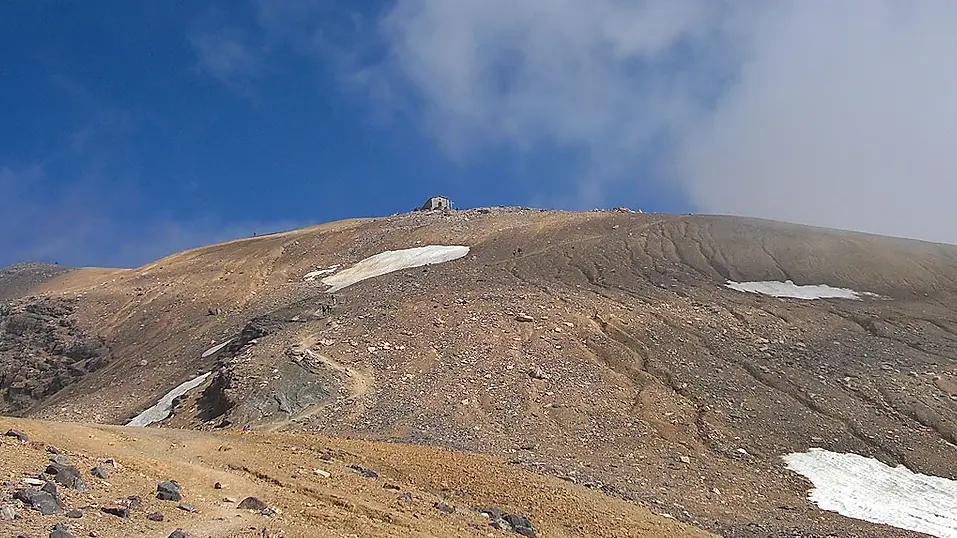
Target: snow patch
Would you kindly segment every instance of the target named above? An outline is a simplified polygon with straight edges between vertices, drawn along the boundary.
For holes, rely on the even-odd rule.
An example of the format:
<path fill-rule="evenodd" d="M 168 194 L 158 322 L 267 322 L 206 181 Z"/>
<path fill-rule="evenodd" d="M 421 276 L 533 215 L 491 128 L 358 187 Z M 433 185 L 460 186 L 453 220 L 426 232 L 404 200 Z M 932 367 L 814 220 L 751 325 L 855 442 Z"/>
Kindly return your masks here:
<path fill-rule="evenodd" d="M 425 265 L 443 263 L 463 257 L 469 253 L 469 246 L 452 246 L 430 245 L 400 250 L 383 252 L 365 259 L 337 274 L 322 279 L 322 283 L 331 286 L 326 292 L 332 293 L 364 280 L 396 271 Z"/>
<path fill-rule="evenodd" d="M 761 294 L 776 297 L 784 297 L 808 300 L 835 298 L 860 300 L 864 297 L 880 297 L 875 294 L 867 292 L 858 292 L 850 289 L 833 287 L 824 284 L 816 285 L 796 285 L 790 279 L 783 282 L 775 281 L 768 281 L 746 282 L 741 283 L 728 280 L 725 286 L 736 291 Z"/>
<path fill-rule="evenodd" d="M 210 348 L 203 352 L 201 356 L 202 358 L 206 358 L 221 350 L 236 338 L 231 338 L 227 340 Z"/>
<path fill-rule="evenodd" d="M 788 468 L 808 478 L 815 485 L 808 497 L 822 509 L 835 512 L 848 517 L 924 533 L 943 538 L 957 538 L 957 481 L 915 473 L 901 465 L 892 468 L 874 459 L 855 454 L 836 453 L 812 447 L 808 452 L 790 454 L 783 457 Z"/>
<path fill-rule="evenodd" d="M 318 277 L 323 275 L 332 273 L 339 269 L 340 265 L 333 265 L 323 269 L 319 269 L 308 273 L 303 276 L 304 281 L 309 282 L 314 281 Z"/>
<path fill-rule="evenodd" d="M 185 394 L 189 391 L 203 384 L 212 372 L 207 372 L 174 388 L 165 395 L 153 406 L 147 409 L 129 421 L 126 425 L 131 426 L 145 427 L 152 423 L 162 421 L 169 417 L 172 411 L 172 404 L 173 400 Z"/>

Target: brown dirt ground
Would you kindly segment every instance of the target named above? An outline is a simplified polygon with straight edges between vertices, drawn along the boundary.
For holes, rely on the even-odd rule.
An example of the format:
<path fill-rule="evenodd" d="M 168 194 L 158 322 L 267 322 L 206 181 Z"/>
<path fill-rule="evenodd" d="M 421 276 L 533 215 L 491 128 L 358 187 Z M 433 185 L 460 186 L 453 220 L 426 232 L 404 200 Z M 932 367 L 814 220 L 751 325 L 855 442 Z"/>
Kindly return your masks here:
<path fill-rule="evenodd" d="M 0 532 L 6 537 L 25 531 L 41 537 L 58 522 L 68 523 L 77 537 L 93 532 L 99 537 L 166 536 L 179 527 L 199 537 L 260 537 L 264 528 L 273 536 L 300 537 L 386 537 L 507 536 L 506 532 L 493 529 L 477 508 L 494 506 L 528 515 L 542 537 L 706 537 L 707 533 L 654 514 L 638 506 L 580 486 L 524 470 L 496 458 L 435 448 L 338 439 L 300 434 L 213 433 L 163 428 L 133 428 L 43 422 L 2 418 L 0 429 L 18 428 L 32 437 L 25 444 L 5 437 L 0 445 L 0 473 L 9 492 L 26 476 L 35 476 L 47 466 L 46 446 L 53 444 L 81 469 L 91 492 L 81 493 L 59 487 L 69 508 L 108 504 L 115 499 L 138 494 L 144 502 L 125 519 L 87 508 L 82 519 L 67 519 L 62 514 L 46 516 L 22 507 L 15 522 L 0 522 Z M 197 514 L 177 510 L 177 503 L 155 499 L 157 482 L 175 478 L 183 487 L 184 502 L 197 507 Z M 223 501 L 227 497 L 240 501 L 249 494 L 280 510 L 277 516 L 266 517 Z M 115 459 L 120 466 L 105 481 L 94 478 L 87 471 L 107 457 Z M 378 479 L 364 478 L 348 467 L 355 464 L 378 471 Z M 451 516 L 432 507 L 440 498 L 457 508 Z M 164 522 L 148 521 L 145 516 L 156 510 L 167 516 Z M 412 504 L 404 504 L 397 499 L 404 493 L 412 493 Z M 332 475 L 323 479 L 312 472 L 319 467 Z M 329 463 L 319 457 L 328 452 L 335 455 Z M 213 489 L 216 482 L 224 484 L 224 489 Z"/>

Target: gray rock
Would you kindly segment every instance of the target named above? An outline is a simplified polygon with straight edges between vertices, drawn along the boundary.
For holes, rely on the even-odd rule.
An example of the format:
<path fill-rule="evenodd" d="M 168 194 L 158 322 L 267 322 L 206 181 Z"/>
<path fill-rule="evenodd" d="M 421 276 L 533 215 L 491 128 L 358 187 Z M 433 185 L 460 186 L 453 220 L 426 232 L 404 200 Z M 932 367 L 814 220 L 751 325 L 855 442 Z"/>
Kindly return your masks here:
<path fill-rule="evenodd" d="M 42 486 L 41 490 L 48 493 L 56 498 L 59 498 L 58 488 L 55 482 L 47 480 Z"/>
<path fill-rule="evenodd" d="M 153 513 L 149 513 L 146 517 L 150 520 L 153 521 L 160 522 L 164 521 L 165 517 L 163 513 L 159 512 L 151 512 Z"/>
<path fill-rule="evenodd" d="M 513 531 L 519 534 L 528 538 L 535 538 L 537 537 L 536 533 L 533 528 L 529 527 L 519 526 L 517 527 L 513 527 Z"/>
<path fill-rule="evenodd" d="M 50 538 L 75 538 L 69 531 L 69 527 L 61 523 L 54 526 L 50 535 Z"/>
<path fill-rule="evenodd" d="M 13 497 L 23 502 L 28 506 L 44 515 L 49 515 L 57 513 L 62 509 L 62 505 L 59 499 L 46 491 L 40 491 L 30 488 L 18 490 Z"/>
<path fill-rule="evenodd" d="M 97 466 L 92 468 L 90 472 L 95 477 L 101 479 L 107 479 L 109 476 L 109 471 L 105 468 L 101 466 Z"/>
<path fill-rule="evenodd" d="M 186 532 L 182 529 L 176 529 L 167 537 L 170 538 L 191 538 L 191 535 Z"/>
<path fill-rule="evenodd" d="M 129 517 L 129 508 L 126 506 L 115 504 L 104 506 L 101 509 L 102 512 L 113 515 L 118 517 L 125 518 Z"/>
<path fill-rule="evenodd" d="M 243 509 L 260 511 L 266 509 L 268 506 L 258 498 L 251 496 L 245 498 L 239 503 L 238 508 Z"/>
<path fill-rule="evenodd" d="M 62 452 L 56 447 L 52 445 L 50 445 L 46 447 L 46 451 L 51 454 L 58 455 L 62 454 Z"/>
<path fill-rule="evenodd" d="M 529 538 L 535 538 L 536 535 L 532 523 L 528 517 L 516 514 L 505 514 L 504 519 L 512 528 L 513 531 Z"/>
<path fill-rule="evenodd" d="M 83 517 L 83 511 L 78 509 L 74 509 L 69 511 L 64 515 L 67 516 L 65 517 L 78 519 Z"/>
<path fill-rule="evenodd" d="M 277 514 L 277 512 L 274 508 L 268 507 L 259 512 L 261 513 L 259 514 L 265 517 L 271 517 Z"/>
<path fill-rule="evenodd" d="M 374 470 L 354 464 L 349 466 L 350 468 L 366 478 L 375 479 L 379 477 L 378 473 Z"/>
<path fill-rule="evenodd" d="M 438 510 L 448 514 L 451 514 L 455 513 L 455 507 L 445 502 L 440 500 L 435 503 L 433 507 Z"/>
<path fill-rule="evenodd" d="M 69 459 L 65 455 L 59 454 L 51 454 L 48 459 L 53 463 L 65 466 L 69 465 Z"/>
<path fill-rule="evenodd" d="M 4 435 L 8 437 L 13 437 L 17 438 L 20 442 L 29 442 L 29 436 L 23 432 L 19 430 L 13 429 L 9 429 Z"/>
<path fill-rule="evenodd" d="M 45 472 L 54 476 L 57 483 L 81 492 L 87 492 L 88 488 L 81 478 L 81 473 L 75 466 L 56 463 L 51 463 L 47 468 Z"/>
<path fill-rule="evenodd" d="M 157 487 L 157 498 L 161 500 L 174 501 L 178 501 L 182 500 L 180 484 L 174 480 L 170 480 L 159 483 Z"/>
<path fill-rule="evenodd" d="M 194 506 L 189 504 L 181 503 L 178 506 L 179 509 L 187 512 L 194 513 L 198 512 L 198 509 Z"/>
<path fill-rule="evenodd" d="M 13 506 L 7 505 L 0 508 L 0 520 L 6 520 L 11 521 L 16 518 L 16 512 Z"/>

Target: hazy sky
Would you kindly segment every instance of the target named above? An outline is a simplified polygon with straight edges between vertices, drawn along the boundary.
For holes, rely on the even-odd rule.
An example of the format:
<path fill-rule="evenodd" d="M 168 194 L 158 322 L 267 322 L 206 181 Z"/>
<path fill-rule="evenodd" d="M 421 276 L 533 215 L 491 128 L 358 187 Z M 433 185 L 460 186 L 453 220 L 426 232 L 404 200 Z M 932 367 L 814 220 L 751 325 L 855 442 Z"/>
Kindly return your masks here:
<path fill-rule="evenodd" d="M 957 178 L 957 71 L 951 67 L 957 54 L 957 2 L 834 1 L 406 0 L 366 2 L 237 0 L 204 5 L 108 1 L 56 6 L 17 0 L 0 5 L 0 225 L 0 265 L 29 258 L 70 264 L 135 265 L 189 246 L 339 218 L 406 211 L 433 193 L 446 193 L 462 206 L 510 204 L 580 209 L 626 205 L 646 210 L 740 214 L 957 243 Z"/>

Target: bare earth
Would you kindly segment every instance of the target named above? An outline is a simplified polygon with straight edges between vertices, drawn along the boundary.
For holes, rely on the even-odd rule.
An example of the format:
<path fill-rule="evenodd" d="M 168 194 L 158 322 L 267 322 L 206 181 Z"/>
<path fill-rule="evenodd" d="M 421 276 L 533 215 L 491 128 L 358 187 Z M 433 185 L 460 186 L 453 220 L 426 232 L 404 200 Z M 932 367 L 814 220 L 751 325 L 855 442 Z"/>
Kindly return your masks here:
<path fill-rule="evenodd" d="M 97 429 L 95 434 L 143 439 L 115 444 L 123 456 L 77 446 L 91 457 L 143 458 L 147 490 L 166 468 L 191 457 L 204 477 L 191 485 L 209 501 L 205 514 L 239 519 L 220 506 L 207 478 L 225 472 L 233 482 L 274 489 L 286 535 L 304 532 L 306 522 L 357 521 L 355 510 L 310 501 L 290 473 L 271 464 L 288 451 L 318 445 L 346 450 L 411 488 L 425 499 L 455 490 L 466 507 L 495 503 L 532 513 L 542 536 L 678 536 L 660 513 L 723 536 L 918 536 L 819 510 L 805 499 L 809 482 L 785 469 L 780 456 L 814 446 L 870 456 L 928 474 L 957 479 L 957 247 L 739 218 L 603 212 L 572 213 L 496 208 L 345 221 L 183 252 L 134 270 L 81 269 L 55 276 L 10 299 L 10 313 L 50 299 L 75 301 L 75 335 L 105 340 L 104 364 L 69 377 L 62 391 L 37 393 L 31 403 L 6 412 L 53 422 L 32 423 L 46 442 L 85 431 L 59 422 L 123 424 L 181 382 L 212 371 L 207 383 L 184 397 L 162 429 Z M 377 276 L 330 295 L 318 279 L 307 283 L 304 274 L 337 264 L 345 268 L 379 252 L 433 244 L 470 246 L 464 259 Z M 723 287 L 727 281 L 793 280 L 796 284 L 822 284 L 878 294 L 881 298 L 804 301 L 742 293 Z M 448 517 L 424 500 L 413 532 L 450 536 L 495 533 L 472 509 Z M 40 378 L 73 359 L 41 347 L 32 336 L 19 343 L 44 359 L 33 369 Z M 283 486 L 228 467 L 236 455 L 257 459 Z M 353 481 L 334 482 L 353 508 L 365 494 L 363 478 L 346 474 Z M 385 508 L 397 497 L 376 483 L 365 486 Z M 381 523 L 375 535 L 411 535 L 405 526 Z M 443 486 L 431 464 L 462 480 Z M 165 446 L 185 441 L 189 457 L 179 458 Z M 204 359 L 202 352 L 231 337 L 234 342 Z M 303 514 L 302 502 L 316 503 L 314 520 Z M 218 453 L 223 438 L 237 444 L 234 451 Z M 282 430 L 336 437 L 289 437 Z M 533 493 L 534 486 L 567 493 Z M 340 440 L 344 436 L 388 444 Z M 487 454 L 464 456 L 443 449 Z M 246 423 L 254 433 L 235 434 Z"/>
<path fill-rule="evenodd" d="M 270 536 L 301 537 L 385 537 L 505 536 L 503 531 L 495 531 L 477 510 L 486 506 L 520 511 L 531 519 L 542 536 L 570 537 L 587 536 L 643 537 L 658 536 L 703 537 L 708 534 L 654 514 L 631 503 L 613 499 L 583 487 L 523 470 L 498 459 L 434 448 L 393 445 L 294 434 L 214 433 L 168 429 L 95 426 L 0 419 L 0 429 L 14 427 L 29 433 L 31 442 L 23 444 L 5 437 L 0 446 L 0 471 L 5 480 L 19 485 L 23 477 L 36 476 L 47 466 L 46 446 L 53 444 L 83 471 L 90 493 L 79 493 L 60 486 L 68 508 L 84 508 L 83 518 L 72 519 L 59 515 L 43 516 L 33 510 L 20 510 L 21 519 L 0 523 L 0 533 L 8 537 L 24 531 L 40 537 L 56 523 L 67 523 L 76 537 L 93 532 L 100 537 L 167 536 L 179 527 L 199 537 L 261 537 L 264 528 Z M 194 513 L 178 509 L 180 503 L 155 499 L 158 482 L 175 478 L 183 487 L 183 501 L 199 510 Z M 144 503 L 126 519 L 100 512 L 98 508 L 131 495 L 139 496 Z M 255 496 L 279 512 L 270 517 L 236 507 L 247 496 Z M 115 459 L 119 467 L 104 481 L 84 472 L 107 458 Z M 378 478 L 367 478 L 350 468 L 351 464 L 377 471 Z M 441 500 L 456 508 L 452 515 L 433 506 Z M 147 520 L 146 514 L 159 511 L 165 515 L 163 523 Z M 315 468 L 330 473 L 328 478 L 314 473 Z"/>

